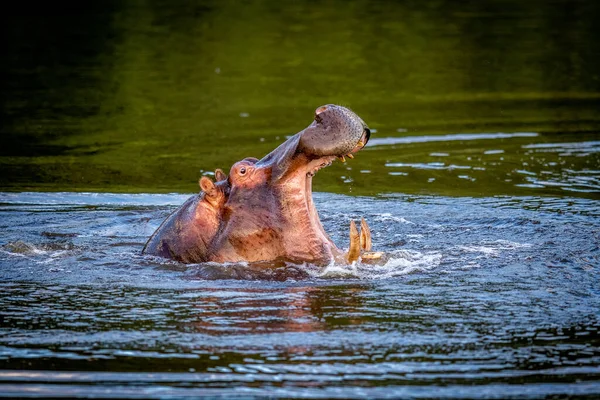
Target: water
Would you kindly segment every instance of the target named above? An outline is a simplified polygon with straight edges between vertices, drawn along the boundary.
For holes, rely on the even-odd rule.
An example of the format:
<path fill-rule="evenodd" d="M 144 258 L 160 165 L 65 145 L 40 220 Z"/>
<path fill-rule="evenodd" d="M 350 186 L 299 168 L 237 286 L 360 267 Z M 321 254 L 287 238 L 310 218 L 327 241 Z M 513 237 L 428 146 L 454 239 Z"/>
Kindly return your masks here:
<path fill-rule="evenodd" d="M 600 31 L 600 3 L 594 1 L 382 2 L 196 2 L 184 4 L 156 1 L 87 3 L 65 11 L 52 6 L 20 4 L 0 16 L 4 43 L 0 73 L 0 265 L 0 397 L 174 398 L 186 396 L 316 398 L 600 398 Z M 348 221 L 365 217 L 372 228 L 374 249 L 391 254 L 385 265 L 289 265 L 265 268 L 249 265 L 181 264 L 141 254 L 142 246 L 164 218 L 198 188 L 197 178 L 248 156 L 261 157 L 310 122 L 314 108 L 329 102 L 352 107 L 374 132 L 368 146 L 345 164 L 337 162 L 314 177 L 315 202 L 324 226 L 340 248 L 348 247 Z"/>
<path fill-rule="evenodd" d="M 159 397 L 188 395 L 314 397 L 534 397 L 550 395 L 600 395 L 600 207 L 595 200 L 527 197 L 463 198 L 395 195 L 375 199 L 320 193 L 315 199 L 325 226 L 338 244 L 347 246 L 347 220 L 364 216 L 370 221 L 376 248 L 394 254 L 386 266 L 332 266 L 320 270 L 304 264 L 277 271 L 253 270 L 243 266 L 183 265 L 139 254 L 146 239 L 171 209 L 186 199 L 181 195 L 154 195 L 50 193 L 6 193 L 0 196 L 4 245 L 0 257 L 3 266 L 0 299 L 3 309 L 0 336 L 0 393 L 7 395 L 95 395 L 103 397 Z"/>

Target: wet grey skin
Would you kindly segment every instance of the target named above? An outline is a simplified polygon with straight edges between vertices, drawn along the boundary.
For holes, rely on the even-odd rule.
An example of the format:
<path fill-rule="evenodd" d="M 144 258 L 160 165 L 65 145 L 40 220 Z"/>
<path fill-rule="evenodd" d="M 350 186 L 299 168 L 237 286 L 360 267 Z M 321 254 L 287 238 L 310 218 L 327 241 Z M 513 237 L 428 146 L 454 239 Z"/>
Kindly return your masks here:
<path fill-rule="evenodd" d="M 361 118 L 349 109 L 339 106 L 329 104 L 318 108 L 315 112 L 315 118 L 312 124 L 302 132 L 298 150 L 306 154 L 311 154 L 316 156 L 339 155 L 349 154 L 355 149 L 357 142 L 361 139 L 362 135 L 366 133 L 366 143 L 370 136 L 370 131 L 367 126 Z"/>
<path fill-rule="evenodd" d="M 370 241 L 354 240 L 356 227 L 352 224 L 351 231 L 351 248 L 348 254 L 340 251 L 323 229 L 312 199 L 312 178 L 317 171 L 329 165 L 337 158 L 350 157 L 365 146 L 370 136 L 370 131 L 362 119 L 345 107 L 329 104 L 316 109 L 313 122 L 305 129 L 290 138 L 260 160 L 250 157 L 233 164 L 228 177 L 218 170 L 216 184 L 204 176 L 200 183 L 203 191 L 188 201 L 166 219 L 149 240 L 142 252 L 189 263 L 212 261 L 217 262 L 253 262 L 276 261 L 309 262 L 323 266 L 331 262 L 353 262 L 362 254 L 370 251 Z M 361 225 L 362 233 L 359 238 L 369 236 L 368 225 L 364 221 Z"/>

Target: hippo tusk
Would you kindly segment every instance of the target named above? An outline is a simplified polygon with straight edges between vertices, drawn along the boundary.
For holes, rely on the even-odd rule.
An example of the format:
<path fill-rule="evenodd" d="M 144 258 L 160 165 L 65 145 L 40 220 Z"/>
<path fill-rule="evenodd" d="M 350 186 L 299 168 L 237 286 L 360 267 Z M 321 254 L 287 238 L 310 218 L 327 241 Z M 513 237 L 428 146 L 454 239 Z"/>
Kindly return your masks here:
<path fill-rule="evenodd" d="M 354 221 L 352 220 L 350 224 L 350 244 L 347 256 L 348 264 L 358 260 L 361 251 L 360 244 L 360 236 L 358 230 Z"/>
<path fill-rule="evenodd" d="M 370 229 L 365 219 L 361 218 L 360 244 L 361 249 L 368 252 L 372 250 L 372 245 L 371 234 Z"/>
<path fill-rule="evenodd" d="M 372 247 L 371 233 L 368 225 L 365 219 L 361 217 L 360 233 L 354 221 L 351 221 L 350 226 L 350 244 L 346 259 L 349 264 L 359 260 L 371 263 L 374 261 L 378 261 L 385 260 L 384 253 L 371 251 Z"/>

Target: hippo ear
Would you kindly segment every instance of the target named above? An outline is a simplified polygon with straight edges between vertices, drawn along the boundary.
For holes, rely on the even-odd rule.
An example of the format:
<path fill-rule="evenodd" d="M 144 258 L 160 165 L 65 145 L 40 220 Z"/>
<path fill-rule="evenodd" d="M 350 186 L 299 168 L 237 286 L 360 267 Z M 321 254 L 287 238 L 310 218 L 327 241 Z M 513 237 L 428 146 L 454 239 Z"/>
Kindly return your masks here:
<path fill-rule="evenodd" d="M 218 182 L 223 181 L 227 179 L 227 175 L 220 169 L 216 169 L 215 172 L 215 178 L 216 182 Z"/>
<path fill-rule="evenodd" d="M 216 195 L 217 190 L 214 184 L 211 179 L 205 176 L 204 176 L 200 178 L 199 183 L 200 187 L 204 193 L 208 196 L 213 197 Z"/>

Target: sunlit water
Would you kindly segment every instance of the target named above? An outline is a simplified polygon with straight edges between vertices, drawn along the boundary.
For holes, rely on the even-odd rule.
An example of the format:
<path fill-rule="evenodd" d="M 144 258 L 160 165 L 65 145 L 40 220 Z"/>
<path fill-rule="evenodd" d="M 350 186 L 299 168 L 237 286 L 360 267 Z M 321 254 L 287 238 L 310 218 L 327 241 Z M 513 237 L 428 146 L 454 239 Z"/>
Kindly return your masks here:
<path fill-rule="evenodd" d="M 185 195 L 62 193 L 1 193 L 1 264 L 0 395 L 158 397 L 186 395 L 312 397 L 536 397 L 554 395 L 600 395 L 600 205 L 594 200 L 571 198 L 507 197 L 461 198 L 398 195 L 369 198 L 318 193 L 315 197 L 325 228 L 340 246 L 347 246 L 348 221 L 363 216 L 371 223 L 375 248 L 393 254 L 385 266 L 332 266 L 322 269 L 303 264 L 267 271 L 246 266 L 184 265 L 140 254 L 145 240 L 171 210 L 185 200 Z"/>

